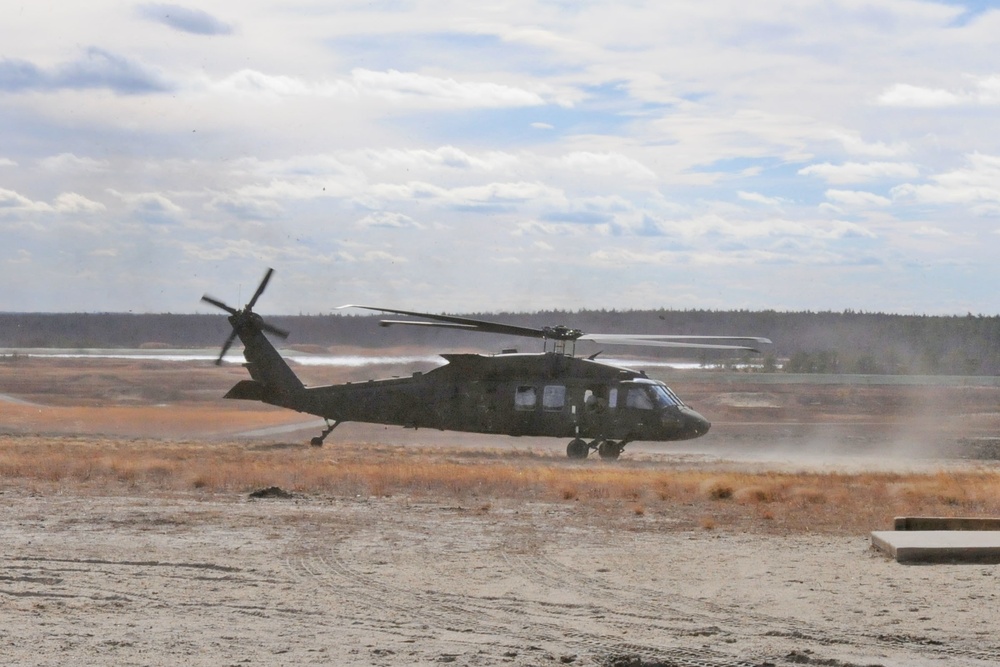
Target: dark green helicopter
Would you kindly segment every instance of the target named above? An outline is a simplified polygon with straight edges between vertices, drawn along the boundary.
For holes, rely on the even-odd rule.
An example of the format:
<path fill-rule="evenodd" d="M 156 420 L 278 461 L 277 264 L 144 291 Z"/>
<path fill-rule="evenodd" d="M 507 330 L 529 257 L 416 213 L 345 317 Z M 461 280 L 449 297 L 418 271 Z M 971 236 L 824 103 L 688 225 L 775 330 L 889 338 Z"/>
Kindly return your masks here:
<path fill-rule="evenodd" d="M 366 306 L 344 306 L 432 320 L 381 320 L 380 325 L 432 326 L 543 339 L 543 353 L 441 354 L 448 364 L 425 373 L 414 373 L 412 377 L 323 386 L 306 387 L 263 334 L 270 333 L 285 339 L 289 333 L 267 323 L 252 310 L 274 272 L 269 269 L 249 302 L 241 311 L 207 295 L 202 300 L 228 312 L 232 330 L 216 363 L 220 362 L 237 337 L 242 341 L 250 379 L 238 382 L 224 397 L 258 401 L 325 418 L 328 427 L 311 442 L 319 447 L 336 426 L 347 421 L 492 434 L 571 438 L 566 454 L 571 458 L 586 458 L 593 449 L 604 459 L 617 459 L 627 444 L 636 441 L 670 441 L 697 438 L 708 432 L 711 423 L 687 405 L 664 383 L 648 378 L 645 373 L 597 361 L 596 354 L 586 358 L 574 357 L 576 341 L 683 348 L 759 351 L 748 344 L 771 343 L 767 338 L 735 336 L 697 336 L 613 334 L 589 334 L 562 326 L 533 328 L 465 318 Z"/>

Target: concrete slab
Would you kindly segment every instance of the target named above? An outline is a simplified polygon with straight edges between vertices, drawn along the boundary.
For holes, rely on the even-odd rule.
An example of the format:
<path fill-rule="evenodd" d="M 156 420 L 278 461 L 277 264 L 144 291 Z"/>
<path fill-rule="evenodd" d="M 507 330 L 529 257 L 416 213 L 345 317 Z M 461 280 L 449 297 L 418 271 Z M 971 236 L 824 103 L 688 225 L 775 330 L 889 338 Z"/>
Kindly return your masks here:
<path fill-rule="evenodd" d="M 1000 531 L 984 530 L 907 530 L 903 531 L 874 531 L 872 533 L 872 545 L 902 563 L 973 563 L 1000 564 Z"/>

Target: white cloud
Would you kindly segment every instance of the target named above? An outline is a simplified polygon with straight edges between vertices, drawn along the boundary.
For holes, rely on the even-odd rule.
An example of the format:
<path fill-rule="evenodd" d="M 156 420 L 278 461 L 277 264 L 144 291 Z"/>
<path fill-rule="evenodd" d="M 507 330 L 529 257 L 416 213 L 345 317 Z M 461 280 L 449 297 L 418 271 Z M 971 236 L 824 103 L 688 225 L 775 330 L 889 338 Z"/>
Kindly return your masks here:
<path fill-rule="evenodd" d="M 330 97 L 357 98 L 359 91 L 346 80 L 317 82 L 311 82 L 297 77 L 285 75 L 269 75 L 254 70 L 244 69 L 216 82 L 208 84 L 212 90 L 224 93 L 237 93 L 247 95 L 271 96 L 276 98 L 300 96 L 307 97 Z"/>
<path fill-rule="evenodd" d="M 12 190 L 0 188 L 0 215 L 7 211 L 28 212 L 36 213 L 41 212 L 48 212 L 52 211 L 52 207 L 44 202 L 34 201 Z"/>
<path fill-rule="evenodd" d="M 413 181 L 402 184 L 381 183 L 372 185 L 365 194 L 368 196 L 389 201 L 411 201 L 426 205 L 449 207 L 508 205 L 530 202 L 535 205 L 546 203 L 565 203 L 565 194 L 560 190 L 537 182 L 496 182 L 470 186 L 448 188 L 425 182 Z"/>
<path fill-rule="evenodd" d="M 574 172 L 612 176 L 619 176 L 630 180 L 645 181 L 657 180 L 657 176 L 653 171 L 640 162 L 619 153 L 598 153 L 582 151 L 566 154 L 555 160 L 553 167 L 557 169 L 566 169 Z"/>
<path fill-rule="evenodd" d="M 502 151 L 485 151 L 477 153 L 460 149 L 450 144 L 432 149 L 390 149 L 356 151 L 343 153 L 339 159 L 360 169 L 367 168 L 381 171 L 392 170 L 403 170 L 413 173 L 422 173 L 427 171 L 444 169 L 451 170 L 491 172 L 513 167 L 521 161 L 515 154 Z"/>
<path fill-rule="evenodd" d="M 406 258 L 383 251 L 367 251 L 359 259 L 359 261 L 375 263 L 402 264 L 409 262 Z"/>
<path fill-rule="evenodd" d="M 896 84 L 880 94 L 877 100 L 879 104 L 886 106 L 896 106 L 934 108 L 956 106 L 962 103 L 961 96 L 942 89 L 931 89 L 905 84 Z"/>
<path fill-rule="evenodd" d="M 100 202 L 96 202 L 76 193 L 63 193 L 57 197 L 54 204 L 54 208 L 57 212 L 64 213 L 88 213 L 106 211 L 106 206 Z"/>
<path fill-rule="evenodd" d="M 231 201 L 258 202 L 269 200 L 274 201 L 303 201 L 329 197 L 346 197 L 364 192 L 351 187 L 351 183 L 328 177 L 319 177 L 310 175 L 297 178 L 292 180 L 280 179 L 275 179 L 265 184 L 253 184 L 240 187 L 234 190 Z"/>
<path fill-rule="evenodd" d="M 840 143 L 850 155 L 862 155 L 876 157 L 897 157 L 911 152 L 911 148 L 906 142 L 896 143 L 888 143 L 883 141 L 871 142 L 864 141 L 857 133 L 840 130 L 836 130 L 831 133 L 832 137 Z"/>
<path fill-rule="evenodd" d="M 5 260 L 6 263 L 12 265 L 26 265 L 32 262 L 33 258 L 33 254 L 29 250 L 21 248 L 17 250 L 14 257 Z"/>
<path fill-rule="evenodd" d="M 742 200 L 769 206 L 780 206 L 788 202 L 786 200 L 780 197 L 769 197 L 758 193 L 752 192 L 738 191 L 737 195 Z"/>
<path fill-rule="evenodd" d="M 14 191 L 0 188 L 0 216 L 7 212 L 26 214 L 76 214 L 102 212 L 106 210 L 104 204 L 93 201 L 77 193 L 60 193 L 51 204 L 43 201 L 35 201 Z"/>
<path fill-rule="evenodd" d="M 422 229 L 425 227 L 412 218 L 403 214 L 392 212 L 384 211 L 382 212 L 374 212 L 358 220 L 356 224 L 362 228 L 415 229 Z"/>
<path fill-rule="evenodd" d="M 912 230 L 912 235 L 920 237 L 948 237 L 953 235 L 939 227 L 927 225 L 920 225 Z"/>
<path fill-rule="evenodd" d="M 254 221 L 269 220 L 276 220 L 284 213 L 284 209 L 278 202 L 266 199 L 250 197 L 227 193 L 215 196 L 207 204 L 208 210 L 224 212 L 237 219 Z"/>
<path fill-rule="evenodd" d="M 113 190 L 108 191 L 130 206 L 132 212 L 142 221 L 154 224 L 164 224 L 177 222 L 181 220 L 185 209 L 175 203 L 168 197 L 162 194 L 150 192 L 142 193 L 124 193 Z"/>
<path fill-rule="evenodd" d="M 884 179 L 898 179 L 913 178 L 919 175 L 919 170 L 916 165 L 909 163 L 881 162 L 874 162 L 864 163 L 850 162 L 837 165 L 827 162 L 808 166 L 799 170 L 798 175 L 817 176 L 831 183 L 842 184 L 867 182 Z"/>
<path fill-rule="evenodd" d="M 249 158 L 235 161 L 232 167 L 232 173 L 236 178 L 258 180 L 285 180 L 290 181 L 299 180 L 311 182 L 309 187 L 313 187 L 327 179 L 333 184 L 343 184 L 350 189 L 354 189 L 364 184 L 366 177 L 362 168 L 351 164 L 349 157 L 332 154 L 302 154 L 276 159 L 267 159 Z"/>
<path fill-rule="evenodd" d="M 745 241 L 751 239 L 774 238 L 805 238 L 833 240 L 847 238 L 875 238 L 875 234 L 863 226 L 855 223 L 839 220 L 792 220 L 781 218 L 755 219 L 732 219 L 718 215 L 709 214 L 681 220 L 663 220 L 655 222 L 655 228 L 663 235 L 692 239 L 711 237 Z"/>
<path fill-rule="evenodd" d="M 352 72 L 351 79 L 362 93 L 380 96 L 392 102 L 421 103 L 431 106 L 440 106 L 466 108 L 483 107 L 515 107 L 544 105 L 545 101 L 538 93 L 511 86 L 489 82 L 460 82 L 453 78 L 432 77 L 416 73 L 393 70 L 382 72 L 360 69 Z"/>
<path fill-rule="evenodd" d="M 704 268 L 711 270 L 719 270 L 727 268 L 756 267 L 771 265 L 795 265 L 806 266 L 829 265 L 853 265 L 856 260 L 845 254 L 821 251 L 803 251 L 797 248 L 786 251 L 764 249 L 742 250 L 725 253 L 702 251 L 660 251 L 634 250 L 622 248 L 611 248 L 593 252 L 589 257 L 595 262 L 608 266 L 637 265 L 682 266 L 693 269 Z"/>
<path fill-rule="evenodd" d="M 1000 210 L 1000 157 L 980 154 L 973 154 L 967 157 L 968 167 L 932 176 L 929 183 L 915 184 L 908 183 L 897 186 L 891 190 L 893 198 L 903 202 L 912 202 L 942 206 L 953 205 L 963 206 L 976 215 L 996 215 Z"/>
<path fill-rule="evenodd" d="M 1000 104 L 1000 74 L 989 76 L 965 76 L 971 85 L 960 88 L 957 92 L 936 88 L 930 88 L 904 84 L 895 84 L 878 96 L 877 101 L 880 105 L 887 106 L 926 108 L 940 108 L 964 105 L 977 105 L 990 106 Z"/>
<path fill-rule="evenodd" d="M 207 84 L 209 88 L 218 92 L 279 98 L 290 97 L 338 98 L 347 101 L 355 101 L 368 97 L 414 108 L 493 108 L 541 106 L 547 103 L 550 91 L 537 92 L 521 87 L 485 81 L 462 81 L 449 77 L 439 77 L 397 70 L 377 71 L 362 69 L 354 69 L 348 78 L 320 81 L 314 81 L 287 75 L 269 75 L 254 70 L 244 69 L 217 82 Z M 553 101 L 569 107 L 573 102 L 556 97 Z"/>
<path fill-rule="evenodd" d="M 301 262 L 312 267 L 313 271 L 318 266 L 344 257 L 330 253 L 325 253 L 313 247 L 265 242 L 260 239 L 238 238 L 209 238 L 197 243 L 182 242 L 178 245 L 184 258 L 195 263 L 210 263 L 224 261 L 235 261 L 246 262 L 252 267 L 283 265 Z"/>
<path fill-rule="evenodd" d="M 757 109 L 740 109 L 734 112 L 721 112 L 708 109 L 693 108 L 666 115 L 650 123 L 651 140 L 676 142 L 688 149 L 678 153 L 684 160 L 682 167 L 687 169 L 695 165 L 703 165 L 726 159 L 771 157 L 788 162 L 797 162 L 811 159 L 818 144 L 828 142 L 831 136 L 831 128 L 819 119 L 792 114 L 782 111 L 768 111 Z"/>
<path fill-rule="evenodd" d="M 892 201 L 888 198 L 870 192 L 849 190 L 828 189 L 825 193 L 826 198 L 830 201 L 853 208 L 884 207 L 891 205 Z"/>
<path fill-rule="evenodd" d="M 51 172 L 66 172 L 70 171 L 89 172 L 97 172 L 106 171 L 109 166 L 109 162 L 105 160 L 98 160 L 86 157 L 79 157 L 71 153 L 61 153 L 61 154 L 49 157 L 39 160 L 39 167 L 43 170 Z"/>

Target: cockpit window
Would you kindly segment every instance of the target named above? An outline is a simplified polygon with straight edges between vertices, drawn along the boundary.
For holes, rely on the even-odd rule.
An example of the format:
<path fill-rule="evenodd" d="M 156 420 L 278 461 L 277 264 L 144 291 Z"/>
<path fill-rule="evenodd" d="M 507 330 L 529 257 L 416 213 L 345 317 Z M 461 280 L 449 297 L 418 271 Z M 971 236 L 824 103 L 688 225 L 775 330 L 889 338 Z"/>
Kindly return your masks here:
<path fill-rule="evenodd" d="M 668 387 L 661 385 L 650 385 L 649 388 L 654 395 L 655 400 L 658 407 L 667 407 L 681 405 L 683 404 L 679 397 L 675 394 Z"/>
<path fill-rule="evenodd" d="M 626 399 L 626 407 L 636 409 L 651 410 L 654 406 L 649 394 L 646 390 L 646 387 L 629 387 Z"/>
<path fill-rule="evenodd" d="M 646 383 L 629 387 L 626 396 L 626 407 L 630 408 L 648 410 L 683 405 L 681 400 L 672 390 L 661 384 Z"/>

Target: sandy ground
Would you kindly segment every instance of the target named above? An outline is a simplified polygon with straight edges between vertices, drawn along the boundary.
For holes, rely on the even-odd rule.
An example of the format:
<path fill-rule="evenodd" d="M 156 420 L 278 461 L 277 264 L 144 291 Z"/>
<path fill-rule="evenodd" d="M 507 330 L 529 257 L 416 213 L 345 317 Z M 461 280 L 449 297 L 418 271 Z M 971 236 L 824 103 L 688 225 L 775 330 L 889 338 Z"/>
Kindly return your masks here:
<path fill-rule="evenodd" d="M 16 665 L 561 665 L 987 665 L 1000 663 L 1000 565 L 903 566 L 871 550 L 869 534 L 818 535 L 807 532 L 781 535 L 680 529 L 665 515 L 597 516 L 587 504 L 521 502 L 517 500 L 303 495 L 255 500 L 243 494 L 48 491 L 0 478 L 0 663 Z M 174 416 L 154 425 L 187 430 L 184 437 L 218 438 L 220 430 L 182 393 L 164 397 L 164 376 L 156 376 L 157 397 L 93 400 L 87 387 L 121 385 L 107 376 L 51 402 L 41 390 L 45 374 L 36 368 L 29 382 L 18 372 L 3 379 L 0 415 L 8 433 L 51 432 L 52 438 L 140 430 L 151 406 Z M 818 445 L 801 408 L 770 420 L 757 418 L 740 427 L 739 412 L 725 411 L 725 426 L 704 439 L 706 466 L 740 451 L 753 466 L 788 465 L 797 447 L 810 443 L 815 465 L 837 465 L 817 454 L 837 442 L 865 451 L 875 442 L 894 452 L 906 438 L 858 427 L 857 423 L 897 423 L 896 413 L 849 409 L 854 397 L 841 391 L 834 403 L 842 406 Z M 968 430 L 948 433 L 946 444 L 991 432 L 997 415 L 985 411 L 996 395 L 978 396 L 955 420 Z M 250 411 L 252 428 L 285 428 L 291 435 L 302 416 Z M 411 431 L 373 429 L 339 433 L 341 447 L 361 432 L 368 440 L 413 437 Z M 936 459 L 921 447 L 922 466 L 980 465 Z M 914 457 L 878 458 L 880 465 L 911 465 Z M 770 390 L 765 399 L 746 393 L 786 408 L 782 391 Z M 228 412 L 230 437 L 244 427 Z M 448 434 L 449 445 L 464 438 L 470 448 L 481 440 Z M 69 409 L 77 421 L 52 421 Z M 674 449 L 650 447 L 664 457 L 674 456 Z M 248 441 L 258 445 L 276 437 L 265 434 Z M 944 437 L 932 430 L 927 443 Z"/>
<path fill-rule="evenodd" d="M 634 664 L 720 665 L 809 664 L 837 665 L 996 664 L 1000 659 L 997 566 L 965 565 L 902 566 L 872 551 L 866 536 L 819 537 L 806 534 L 772 537 L 661 530 L 641 518 L 596 527 L 587 514 L 563 505 L 505 503 L 484 508 L 393 498 L 307 498 L 251 500 L 245 498 L 25 497 L 6 492 L 2 506 L 0 597 L 0 654 L 7 665 L 223 665 L 604 664 L 635 655 Z"/>

